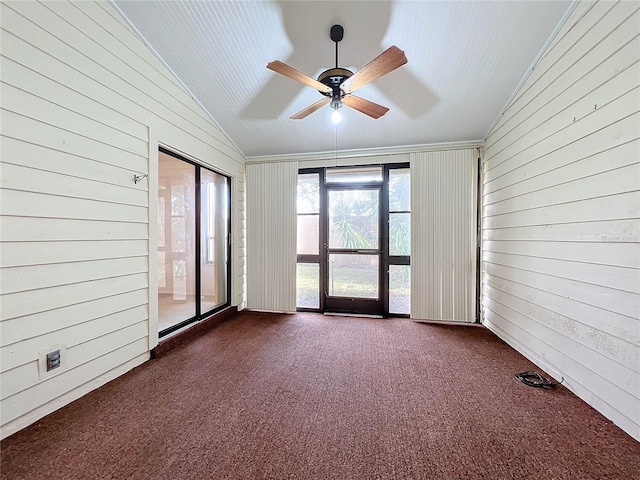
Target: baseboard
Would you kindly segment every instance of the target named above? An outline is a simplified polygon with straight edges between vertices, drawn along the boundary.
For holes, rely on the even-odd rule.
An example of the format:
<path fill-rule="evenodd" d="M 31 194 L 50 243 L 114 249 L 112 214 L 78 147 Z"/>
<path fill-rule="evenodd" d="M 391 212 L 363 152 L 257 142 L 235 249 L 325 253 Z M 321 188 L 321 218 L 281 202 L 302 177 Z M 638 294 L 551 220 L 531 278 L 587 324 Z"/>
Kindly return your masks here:
<path fill-rule="evenodd" d="M 411 321 L 418 323 L 430 324 L 435 325 L 457 326 L 478 327 L 485 328 L 482 324 L 475 322 L 459 321 L 439 320 L 435 320 L 421 319 L 411 318 Z"/>
<path fill-rule="evenodd" d="M 214 314 L 165 339 L 160 339 L 158 345 L 151 350 L 151 358 L 155 359 L 165 355 L 170 351 L 182 346 L 203 335 L 217 325 L 235 316 L 238 312 L 237 306 L 231 306 Z"/>

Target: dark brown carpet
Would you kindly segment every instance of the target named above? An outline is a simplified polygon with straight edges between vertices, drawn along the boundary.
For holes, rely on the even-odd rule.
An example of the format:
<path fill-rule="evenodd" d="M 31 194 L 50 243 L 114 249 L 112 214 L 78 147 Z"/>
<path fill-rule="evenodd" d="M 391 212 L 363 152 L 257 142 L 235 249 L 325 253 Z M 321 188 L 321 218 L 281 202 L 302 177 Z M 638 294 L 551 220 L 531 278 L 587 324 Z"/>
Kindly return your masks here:
<path fill-rule="evenodd" d="M 532 369 L 543 372 L 482 327 L 423 324 L 404 319 L 381 320 L 333 317 L 312 314 L 280 315 L 243 312 L 192 342 L 140 367 L 1 442 L 2 479 L 474 479 L 633 479 L 640 473 L 640 445 L 563 387 L 547 390 L 529 387 L 514 379 L 514 373 Z"/>

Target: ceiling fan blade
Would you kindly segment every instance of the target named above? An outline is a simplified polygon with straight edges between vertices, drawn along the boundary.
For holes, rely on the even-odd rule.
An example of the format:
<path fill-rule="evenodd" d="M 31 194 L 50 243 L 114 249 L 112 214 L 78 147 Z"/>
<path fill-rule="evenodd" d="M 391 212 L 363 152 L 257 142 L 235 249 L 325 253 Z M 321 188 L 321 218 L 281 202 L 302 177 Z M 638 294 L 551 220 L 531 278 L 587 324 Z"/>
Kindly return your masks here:
<path fill-rule="evenodd" d="M 407 59 L 403 51 L 395 46 L 392 46 L 378 56 L 349 78 L 342 83 L 341 88 L 346 95 L 358 89 L 384 75 L 407 63 Z"/>
<path fill-rule="evenodd" d="M 279 61 L 272 61 L 267 66 L 267 68 L 275 72 L 305 84 L 313 88 L 323 92 L 329 93 L 333 92 L 331 88 L 314 79 L 290 66 Z"/>
<path fill-rule="evenodd" d="M 353 95 L 348 95 L 342 98 L 342 102 L 346 105 L 367 115 L 375 119 L 379 118 L 388 112 L 388 108 L 370 101 L 364 99 Z"/>
<path fill-rule="evenodd" d="M 325 97 L 309 106 L 297 113 L 290 117 L 290 119 L 302 119 L 319 109 L 330 102 L 332 100 L 328 97 Z"/>

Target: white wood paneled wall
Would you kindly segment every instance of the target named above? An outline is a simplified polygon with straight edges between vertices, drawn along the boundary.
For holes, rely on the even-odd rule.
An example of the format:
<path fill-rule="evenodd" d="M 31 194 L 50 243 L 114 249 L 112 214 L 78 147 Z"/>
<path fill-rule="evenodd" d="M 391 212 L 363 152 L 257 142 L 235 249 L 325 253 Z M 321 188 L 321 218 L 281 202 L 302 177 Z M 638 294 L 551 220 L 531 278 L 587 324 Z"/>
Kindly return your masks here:
<path fill-rule="evenodd" d="M 483 296 L 484 324 L 558 380 L 564 376 L 566 386 L 633 436 L 640 440 L 640 113 L 640 51 L 638 2 L 582 2 L 544 53 L 530 76 L 508 107 L 486 141 L 483 174 Z"/>
<path fill-rule="evenodd" d="M 246 166 L 247 196 L 247 308 L 258 310 L 273 311 L 295 312 L 296 304 L 297 214 L 296 207 L 298 166 L 298 162 L 282 162 L 280 163 L 252 164 Z"/>
<path fill-rule="evenodd" d="M 458 150 L 438 151 L 412 154 L 410 163 L 411 173 L 411 317 L 419 319 L 475 322 L 476 298 L 477 192 L 477 149 Z"/>
<path fill-rule="evenodd" d="M 1 2 L 1 93 L 2 125 L 0 285 L 1 433 L 3 438 L 145 361 L 157 338 L 157 319 L 149 316 L 157 292 L 149 289 L 157 245 L 148 243 L 155 226 L 157 141 L 183 152 L 233 177 L 234 197 L 234 305 L 242 304 L 244 249 L 243 158 L 108 4 L 103 2 Z M 38 363 L 39 353 L 59 346 L 66 350 L 62 367 L 41 378 Z M 150 177 L 134 185 L 133 174 L 149 173 Z"/>

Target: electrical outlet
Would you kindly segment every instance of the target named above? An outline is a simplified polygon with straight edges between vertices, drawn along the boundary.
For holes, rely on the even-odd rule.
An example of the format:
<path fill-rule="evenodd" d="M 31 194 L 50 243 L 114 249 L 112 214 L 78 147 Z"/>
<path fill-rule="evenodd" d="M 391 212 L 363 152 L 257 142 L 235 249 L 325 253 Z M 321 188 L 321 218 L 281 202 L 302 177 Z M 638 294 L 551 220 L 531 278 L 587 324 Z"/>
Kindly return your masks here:
<path fill-rule="evenodd" d="M 42 379 L 55 375 L 62 372 L 66 369 L 66 354 L 67 352 L 66 345 L 62 344 L 53 345 L 48 348 L 38 351 L 38 364 L 39 378 Z"/>
<path fill-rule="evenodd" d="M 61 367 L 61 355 L 59 349 L 52 352 L 46 354 L 46 371 L 50 371 L 57 368 Z"/>

